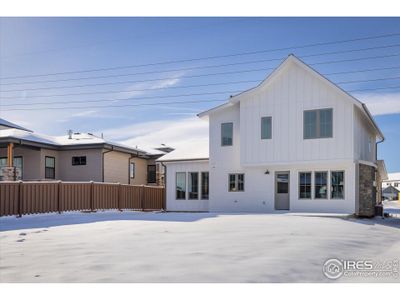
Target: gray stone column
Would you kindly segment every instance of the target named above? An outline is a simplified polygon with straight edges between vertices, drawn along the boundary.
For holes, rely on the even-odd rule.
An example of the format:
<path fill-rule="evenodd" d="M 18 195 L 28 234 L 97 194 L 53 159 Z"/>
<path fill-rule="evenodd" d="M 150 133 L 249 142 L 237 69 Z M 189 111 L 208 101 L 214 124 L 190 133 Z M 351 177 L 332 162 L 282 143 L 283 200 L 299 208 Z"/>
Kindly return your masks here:
<path fill-rule="evenodd" d="M 359 163 L 358 166 L 358 174 L 359 178 L 358 183 L 358 211 L 356 212 L 357 216 L 364 217 L 372 217 L 375 215 L 376 193 L 376 186 L 374 186 L 374 182 L 376 185 L 375 171 L 375 167 Z"/>

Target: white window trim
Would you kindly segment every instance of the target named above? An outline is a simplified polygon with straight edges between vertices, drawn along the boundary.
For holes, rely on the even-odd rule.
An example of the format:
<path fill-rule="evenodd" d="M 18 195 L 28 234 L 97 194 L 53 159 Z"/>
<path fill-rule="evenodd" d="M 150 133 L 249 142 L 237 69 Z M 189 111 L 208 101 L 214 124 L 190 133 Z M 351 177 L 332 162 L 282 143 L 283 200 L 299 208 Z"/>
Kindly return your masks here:
<path fill-rule="evenodd" d="M 315 200 L 319 202 L 322 201 L 326 201 L 330 200 L 337 201 L 346 200 L 346 171 L 342 169 L 331 169 L 327 168 L 329 169 L 313 170 L 298 170 L 297 173 L 297 200 L 301 201 L 306 200 L 304 201 L 311 200 Z M 328 176 L 327 181 L 328 181 L 327 188 L 328 189 L 327 198 L 315 198 L 315 172 L 327 172 Z M 331 173 L 333 172 L 343 172 L 344 176 L 343 194 L 343 198 L 332 198 L 331 195 L 332 188 L 331 177 Z M 311 173 L 311 198 L 300 198 L 300 173 Z"/>
<path fill-rule="evenodd" d="M 332 200 L 345 200 L 346 184 L 346 174 L 345 170 L 339 169 L 340 170 L 332 169 L 334 170 L 329 170 L 329 199 Z M 332 172 L 343 172 L 343 183 L 344 181 L 343 188 L 343 197 L 341 198 L 333 198 L 331 197 L 332 187 L 331 176 Z"/>
<path fill-rule="evenodd" d="M 185 171 L 176 171 L 175 174 L 175 189 L 174 187 L 175 199 L 177 201 L 182 201 L 187 200 L 188 195 L 187 186 L 187 172 Z M 183 198 L 179 198 L 178 200 L 177 195 L 177 191 L 176 193 L 177 185 L 177 174 L 179 173 L 184 173 L 185 175 L 185 197 Z"/>
<path fill-rule="evenodd" d="M 313 171 L 307 170 L 301 170 L 299 171 L 298 172 L 297 190 L 297 196 L 298 200 L 313 200 L 314 181 Z M 300 173 L 311 173 L 311 189 L 310 198 L 300 198 Z"/>
<path fill-rule="evenodd" d="M 334 111 L 333 107 L 322 107 L 324 108 L 307 109 L 303 110 L 303 114 L 302 118 L 303 122 L 303 140 L 307 140 L 324 139 L 333 138 L 334 136 Z M 317 113 L 316 126 L 317 134 L 320 133 L 320 124 L 319 119 L 320 121 L 320 115 L 319 111 L 324 110 L 328 110 L 328 109 L 332 110 L 332 135 L 328 137 L 324 137 L 318 136 L 316 137 L 306 138 L 304 132 L 304 127 L 305 113 L 307 112 L 314 111 L 318 111 Z"/>
<path fill-rule="evenodd" d="M 244 172 L 231 172 L 233 173 L 228 173 L 228 192 L 244 192 L 245 190 L 245 185 L 246 177 Z M 230 175 L 235 175 L 235 184 L 236 190 L 230 190 Z M 242 175 L 244 176 L 243 185 L 243 190 L 238 190 L 239 183 L 238 182 L 238 175 Z"/>
<path fill-rule="evenodd" d="M 187 174 L 187 200 L 198 200 L 202 199 L 200 197 L 201 188 L 200 183 L 201 180 L 200 175 L 198 171 L 188 171 Z M 189 184 L 189 178 L 191 177 L 188 175 L 192 173 L 197 174 L 198 183 L 197 186 L 197 198 L 191 198 L 189 197 L 190 191 L 188 190 Z"/>

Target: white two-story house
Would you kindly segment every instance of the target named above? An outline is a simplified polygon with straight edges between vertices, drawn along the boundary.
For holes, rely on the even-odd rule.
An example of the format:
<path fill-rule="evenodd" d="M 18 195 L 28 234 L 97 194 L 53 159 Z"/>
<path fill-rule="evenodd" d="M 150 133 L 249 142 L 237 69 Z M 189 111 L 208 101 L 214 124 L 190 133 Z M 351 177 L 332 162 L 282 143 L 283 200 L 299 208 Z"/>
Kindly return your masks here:
<path fill-rule="evenodd" d="M 260 85 L 232 97 L 224 104 L 199 114 L 199 118 L 209 121 L 209 150 L 184 153 L 177 150 L 166 155 L 160 159 L 166 167 L 167 211 L 254 212 L 258 213 L 285 210 L 292 212 L 353 213 L 364 216 L 373 216 L 377 197 L 376 188 L 384 171 L 383 162 L 376 159 L 377 144 L 385 139 L 365 105 L 291 54 Z"/>

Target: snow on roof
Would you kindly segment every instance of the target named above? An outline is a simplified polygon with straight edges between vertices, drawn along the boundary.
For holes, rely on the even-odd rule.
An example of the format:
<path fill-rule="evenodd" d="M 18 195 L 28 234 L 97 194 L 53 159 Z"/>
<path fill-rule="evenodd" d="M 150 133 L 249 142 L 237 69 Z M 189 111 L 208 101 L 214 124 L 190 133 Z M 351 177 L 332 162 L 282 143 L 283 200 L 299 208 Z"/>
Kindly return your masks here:
<path fill-rule="evenodd" d="M 176 149 L 172 151 L 161 157 L 161 158 L 157 160 L 161 162 L 176 161 L 199 160 L 204 160 L 209 158 L 209 144 L 208 139 L 201 139 L 199 140 L 188 140 L 187 142 L 176 147 Z"/>
<path fill-rule="evenodd" d="M 388 179 L 385 181 L 400 181 L 400 172 L 395 172 L 397 173 L 388 173 Z"/>
<path fill-rule="evenodd" d="M 56 146 L 59 145 L 55 142 L 54 137 L 49 136 L 40 134 L 38 134 L 28 131 L 17 129 L 7 129 L 3 130 L 0 130 L 0 138 L 11 138 L 20 139 L 32 142 L 47 144 Z"/>
<path fill-rule="evenodd" d="M 119 143 L 107 141 L 102 138 L 89 133 L 73 133 L 70 139 L 68 135 L 62 136 L 50 136 L 17 129 L 7 129 L 3 130 L 0 130 L 0 138 L 9 138 L 20 139 L 26 141 L 50 145 L 55 147 L 70 146 L 98 145 L 105 144 L 117 147 L 123 148 L 129 151 L 138 151 L 143 153 L 148 154 L 147 152 L 141 149 L 132 147 Z"/>
<path fill-rule="evenodd" d="M 0 126 L 4 126 L 6 127 L 18 129 L 30 132 L 32 132 L 32 131 L 16 124 L 1 118 L 0 119 Z"/>

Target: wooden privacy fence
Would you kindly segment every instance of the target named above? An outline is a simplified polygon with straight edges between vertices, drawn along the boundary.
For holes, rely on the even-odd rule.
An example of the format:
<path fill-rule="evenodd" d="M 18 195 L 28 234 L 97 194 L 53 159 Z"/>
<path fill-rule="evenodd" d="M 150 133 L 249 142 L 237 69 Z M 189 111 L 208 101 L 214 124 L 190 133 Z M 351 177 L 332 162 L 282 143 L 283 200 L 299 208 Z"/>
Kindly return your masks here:
<path fill-rule="evenodd" d="M 165 208 L 164 201 L 164 196 L 165 192 L 164 187 L 143 186 L 136 186 L 123 184 L 88 182 L 20 182 L 0 182 L 0 216 L 18 215 L 20 216 L 28 214 L 88 210 L 113 209 L 154 210 L 161 210 Z"/>

